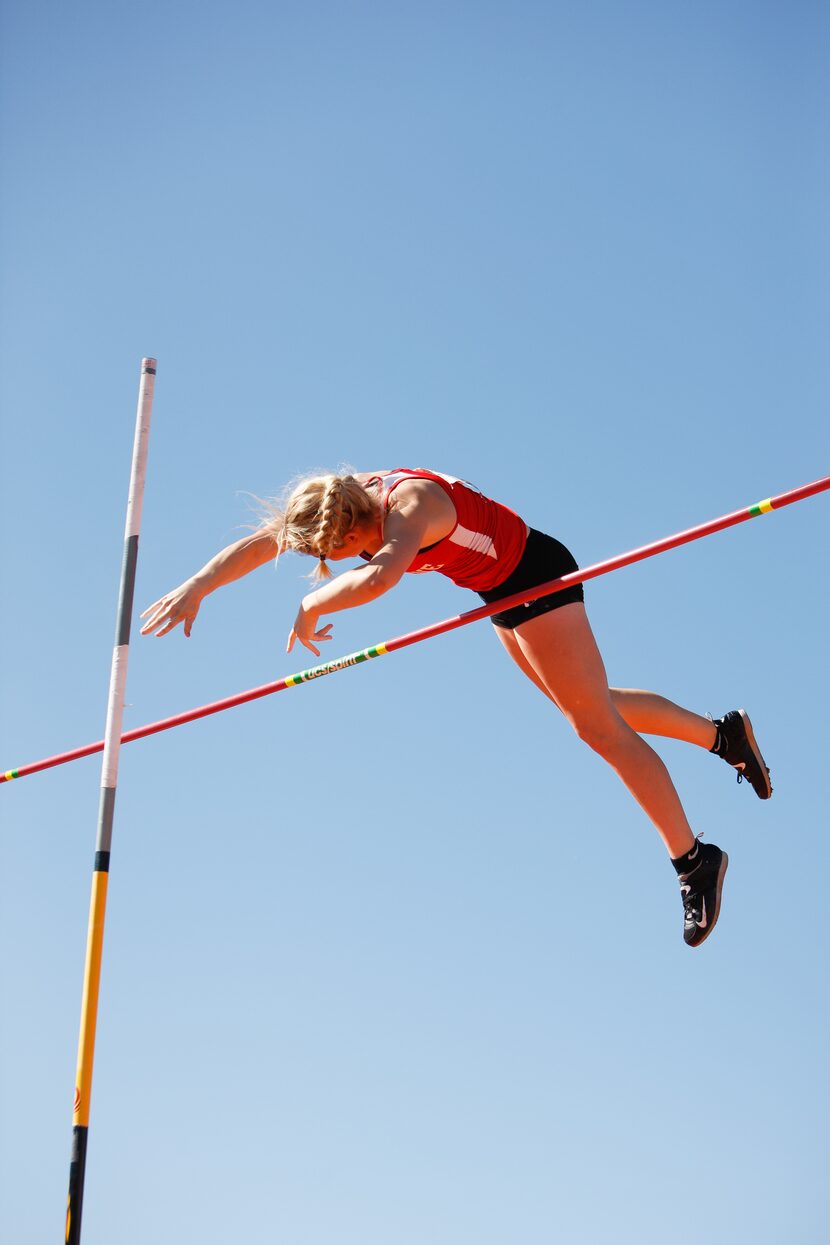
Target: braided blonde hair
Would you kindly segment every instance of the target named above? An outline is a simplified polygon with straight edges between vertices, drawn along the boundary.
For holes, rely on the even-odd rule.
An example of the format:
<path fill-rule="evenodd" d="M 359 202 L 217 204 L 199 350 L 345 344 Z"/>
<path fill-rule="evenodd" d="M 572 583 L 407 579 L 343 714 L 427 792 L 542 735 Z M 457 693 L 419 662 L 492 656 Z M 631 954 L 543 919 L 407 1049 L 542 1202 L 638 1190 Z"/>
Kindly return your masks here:
<path fill-rule="evenodd" d="M 283 504 L 265 503 L 270 515 L 262 527 L 273 536 L 280 551 L 289 549 L 316 557 L 318 562 L 310 577 L 318 581 L 332 576 L 325 560 L 328 553 L 340 544 L 348 533 L 356 527 L 378 520 L 380 512 L 379 501 L 351 474 L 323 474 L 303 478 L 293 484 Z"/>

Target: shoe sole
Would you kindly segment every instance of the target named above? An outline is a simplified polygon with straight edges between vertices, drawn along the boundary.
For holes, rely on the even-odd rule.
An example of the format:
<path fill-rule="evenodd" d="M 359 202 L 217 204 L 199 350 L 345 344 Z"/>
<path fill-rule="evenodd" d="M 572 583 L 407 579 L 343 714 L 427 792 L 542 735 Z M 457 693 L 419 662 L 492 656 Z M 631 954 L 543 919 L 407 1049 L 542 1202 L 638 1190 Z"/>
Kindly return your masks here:
<path fill-rule="evenodd" d="M 727 853 L 723 852 L 716 885 L 715 910 L 704 934 L 696 943 L 686 945 L 691 947 L 691 949 L 695 949 L 703 944 L 714 929 L 718 921 L 721 905 L 721 898 L 724 881 L 728 865 L 728 858 Z"/>
<path fill-rule="evenodd" d="M 770 799 L 772 792 L 772 788 L 768 769 L 756 741 L 749 716 L 745 710 L 738 710 L 742 720 L 747 741 L 751 751 L 759 766 L 762 781 L 765 785 L 766 794 L 756 792 L 761 799 Z"/>

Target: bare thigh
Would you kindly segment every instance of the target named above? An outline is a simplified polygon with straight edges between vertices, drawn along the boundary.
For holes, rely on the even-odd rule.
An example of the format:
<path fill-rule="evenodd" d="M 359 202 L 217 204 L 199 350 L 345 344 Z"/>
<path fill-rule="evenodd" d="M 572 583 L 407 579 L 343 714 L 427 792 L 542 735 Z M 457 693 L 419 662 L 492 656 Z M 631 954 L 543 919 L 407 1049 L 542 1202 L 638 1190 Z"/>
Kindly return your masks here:
<path fill-rule="evenodd" d="M 503 644 L 521 669 L 560 709 L 582 740 L 602 756 L 614 769 L 658 829 L 671 856 L 676 858 L 690 849 L 695 839 L 664 763 L 621 716 L 608 685 L 606 671 L 582 603 L 572 603 L 523 623 L 510 634 L 499 633 Z"/>
<path fill-rule="evenodd" d="M 522 671 L 553 704 L 560 708 L 551 693 L 524 654 L 513 630 L 501 627 L 495 625 L 494 629 L 499 639 L 509 655 L 515 663 Z"/>
<path fill-rule="evenodd" d="M 511 633 L 499 630 L 500 638 L 510 654 L 523 671 L 557 706 L 578 729 L 587 719 L 619 718 L 611 697 L 604 664 L 582 603 L 572 603 L 523 623 Z"/>

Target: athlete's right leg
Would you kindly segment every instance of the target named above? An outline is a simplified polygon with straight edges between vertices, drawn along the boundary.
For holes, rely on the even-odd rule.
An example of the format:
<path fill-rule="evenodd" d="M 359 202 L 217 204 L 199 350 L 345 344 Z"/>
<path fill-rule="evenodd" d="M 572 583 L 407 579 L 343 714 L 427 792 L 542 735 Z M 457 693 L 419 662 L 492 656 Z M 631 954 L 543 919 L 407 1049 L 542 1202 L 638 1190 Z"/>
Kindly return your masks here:
<path fill-rule="evenodd" d="M 616 709 L 605 679 L 604 668 L 582 605 L 572 605 L 523 625 L 520 634 L 502 627 L 494 628 L 505 649 L 528 678 L 558 707 L 588 742 L 610 762 L 661 833 L 679 878 L 684 908 L 684 942 L 697 947 L 712 932 L 719 915 L 722 889 L 728 858 L 715 844 L 702 844 L 694 838 L 665 766 Z M 616 746 L 611 737 L 621 735 Z M 612 727 L 615 718 L 620 731 Z M 592 718 L 595 725 L 585 729 Z"/>

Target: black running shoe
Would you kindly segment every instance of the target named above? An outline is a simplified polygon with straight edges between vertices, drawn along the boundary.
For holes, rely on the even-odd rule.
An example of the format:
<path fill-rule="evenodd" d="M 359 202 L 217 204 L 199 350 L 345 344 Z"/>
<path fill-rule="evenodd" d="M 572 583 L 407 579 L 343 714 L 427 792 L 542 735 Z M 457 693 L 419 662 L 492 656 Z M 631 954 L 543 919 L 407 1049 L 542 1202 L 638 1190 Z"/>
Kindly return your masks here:
<path fill-rule="evenodd" d="M 772 793 L 769 771 L 756 741 L 749 716 L 744 709 L 727 712 L 723 718 L 713 720 L 719 731 L 720 746 L 717 754 L 738 771 L 738 783 L 746 778 L 760 799 L 769 799 Z"/>
<path fill-rule="evenodd" d="M 719 916 L 723 883 L 728 864 L 728 855 L 715 845 L 697 842 L 697 857 L 692 856 L 691 860 L 696 860 L 687 873 L 678 875 L 684 909 L 684 940 L 687 945 L 693 947 L 699 946 L 712 932 Z"/>

